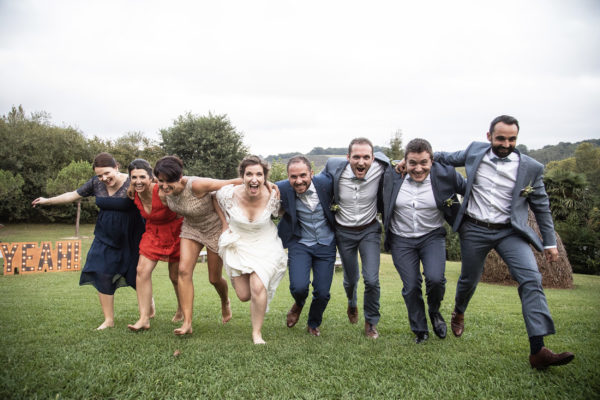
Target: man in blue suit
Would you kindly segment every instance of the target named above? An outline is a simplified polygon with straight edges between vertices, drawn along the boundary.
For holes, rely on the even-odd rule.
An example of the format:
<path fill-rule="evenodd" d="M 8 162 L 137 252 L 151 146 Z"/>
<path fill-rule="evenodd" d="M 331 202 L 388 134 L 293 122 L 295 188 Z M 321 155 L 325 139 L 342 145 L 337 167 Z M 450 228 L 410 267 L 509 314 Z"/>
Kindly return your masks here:
<path fill-rule="evenodd" d="M 464 195 L 466 183 L 465 179 L 451 166 L 434 161 L 430 143 L 423 139 L 414 139 L 407 144 L 404 159 L 408 175 L 403 176 L 390 167 L 384 177 L 384 211 L 385 249 L 391 251 L 394 264 L 403 282 L 402 294 L 406 304 L 411 330 L 416 334 L 415 343 L 421 343 L 427 340 L 429 335 L 422 292 L 421 262 L 425 278 L 429 317 L 435 334 L 442 339 L 446 337 L 447 326 L 439 310 L 445 293 L 445 278 L 446 250 L 445 241 L 446 231 L 443 225 L 445 218 L 451 226 L 460 206 L 457 194 Z"/>
<path fill-rule="evenodd" d="M 288 262 L 291 293 L 295 301 L 287 315 L 287 326 L 291 328 L 297 323 L 309 292 L 310 276 L 311 268 L 313 272 L 313 299 L 309 310 L 307 331 L 314 336 L 320 336 L 320 328 L 322 317 L 330 298 L 330 289 L 332 281 L 336 256 L 336 247 L 334 229 L 334 218 L 330 208 L 333 195 L 332 179 L 326 174 L 313 175 L 312 167 L 308 159 L 302 156 L 297 156 L 290 159 L 287 165 L 288 179 L 276 183 L 279 188 L 282 208 L 285 212 L 278 225 L 278 232 L 284 247 L 288 248 Z"/>
<path fill-rule="evenodd" d="M 467 177 L 465 197 L 458 214 L 453 228 L 459 232 L 461 240 L 462 268 L 456 291 L 455 308 L 452 314 L 451 327 L 455 336 L 460 337 L 464 330 L 464 313 L 480 279 L 488 252 L 494 248 L 506 263 L 513 278 L 518 282 L 524 320 L 530 343 L 530 364 L 532 368 L 544 369 L 550 366 L 568 364 L 575 356 L 569 352 L 555 354 L 544 346 L 544 336 L 555 333 L 553 321 L 549 311 L 536 261 L 529 244 L 533 245 L 538 251 L 543 251 L 548 261 L 556 261 L 558 257 L 554 228 L 547 195 L 543 182 L 543 165 L 529 157 L 521 154 L 515 149 L 519 127 L 518 121 L 511 116 L 503 115 L 492 120 L 487 137 L 489 143 L 473 142 L 466 150 L 453 153 L 436 153 L 435 158 L 455 166 L 465 166 Z M 542 241 L 527 224 L 529 207 L 533 212 L 542 235 Z"/>
<path fill-rule="evenodd" d="M 358 252 L 360 252 L 362 264 L 362 273 L 365 286 L 364 299 L 365 335 L 373 339 L 380 337 L 376 327 L 380 317 L 379 307 L 380 289 L 379 278 L 381 226 L 376 217 L 378 212 L 382 210 L 382 194 L 383 174 L 389 166 L 389 159 L 382 153 L 374 153 L 372 144 L 367 138 L 357 138 L 351 141 L 346 158 L 329 158 L 323 171 L 333 178 L 334 197 L 336 205 L 336 239 L 344 273 L 344 286 L 348 300 L 347 314 L 351 323 L 358 323 L 357 288 L 359 279 Z"/>

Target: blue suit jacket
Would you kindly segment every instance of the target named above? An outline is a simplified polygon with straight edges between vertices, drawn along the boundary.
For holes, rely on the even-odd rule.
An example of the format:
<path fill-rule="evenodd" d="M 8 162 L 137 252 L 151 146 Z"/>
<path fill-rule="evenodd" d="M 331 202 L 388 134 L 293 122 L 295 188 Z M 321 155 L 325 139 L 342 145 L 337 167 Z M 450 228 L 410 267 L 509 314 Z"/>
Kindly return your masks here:
<path fill-rule="evenodd" d="M 347 158 L 337 157 L 333 157 L 328 159 L 322 173 L 328 174 L 333 180 L 334 200 L 336 204 L 339 203 L 339 180 L 343 171 L 349 163 Z M 380 152 L 374 152 L 374 162 L 379 162 L 384 169 L 384 176 L 386 171 L 390 166 L 390 160 L 386 155 Z M 382 200 L 383 194 L 383 183 L 384 179 L 381 179 L 378 192 L 377 208 L 379 212 L 383 213 L 383 204 Z"/>
<path fill-rule="evenodd" d="M 276 182 L 280 191 L 281 205 L 285 212 L 278 225 L 278 233 L 285 248 L 301 239 L 301 229 L 296 212 L 296 201 L 298 200 L 295 192 L 288 180 L 284 180 Z M 330 208 L 332 202 L 333 196 L 332 192 L 333 188 L 331 177 L 326 174 L 321 173 L 312 178 L 321 206 L 330 228 L 334 231 L 335 222 L 333 214 Z"/>
<path fill-rule="evenodd" d="M 543 181 L 543 165 L 526 155 L 520 155 L 520 160 L 514 189 L 512 194 L 510 223 L 515 230 L 539 251 L 543 251 L 543 246 L 556 246 L 556 239 L 552 217 L 549 206 L 549 201 Z M 462 221 L 470 196 L 477 170 L 484 156 L 491 149 L 491 144 L 487 142 L 473 142 L 464 150 L 452 153 L 436 153 L 433 158 L 457 166 L 465 166 L 467 177 L 467 185 L 464 199 L 454 224 L 453 229 L 457 231 Z M 529 207 L 533 211 L 542 236 L 542 242 L 539 237 L 527 224 Z M 522 190 L 528 185 L 533 188 L 533 192 L 525 197 L 521 195 Z"/>
<path fill-rule="evenodd" d="M 459 211 L 460 205 L 457 194 L 464 195 L 466 187 L 466 179 L 451 166 L 434 161 L 430 171 L 431 182 L 435 201 L 437 207 L 443 214 L 446 221 L 452 226 Z M 408 175 L 403 176 L 396 172 L 394 168 L 389 168 L 384 177 L 383 201 L 384 203 L 384 221 L 385 237 L 384 246 L 387 252 L 390 248 L 390 239 L 388 233 L 397 196 L 402 185 Z M 447 206 L 444 202 L 449 199 L 452 199 L 452 206 Z"/>

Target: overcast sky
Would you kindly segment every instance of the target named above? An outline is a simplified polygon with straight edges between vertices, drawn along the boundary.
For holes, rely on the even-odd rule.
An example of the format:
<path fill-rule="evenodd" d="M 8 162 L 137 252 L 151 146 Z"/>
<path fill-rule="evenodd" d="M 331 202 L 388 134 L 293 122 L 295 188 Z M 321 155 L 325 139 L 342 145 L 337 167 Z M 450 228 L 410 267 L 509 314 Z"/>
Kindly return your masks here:
<path fill-rule="evenodd" d="M 294 151 L 307 152 L 314 147 L 345 147 L 353 137 L 366 136 L 377 145 L 386 145 L 394 132 L 401 129 L 405 143 L 416 136 L 430 140 L 435 150 L 459 150 L 474 140 L 484 140 L 490 120 L 500 114 L 511 114 L 521 121 L 520 143 L 534 149 L 564 141 L 600 138 L 600 0 L 394 1 L 285 1 L 128 1 L 0 0 L 0 114 L 6 114 L 12 105 L 22 104 L 26 112 L 47 111 L 55 124 L 76 126 L 88 137 L 116 138 L 130 131 L 139 131 L 158 141 L 160 129 L 170 127 L 176 117 L 187 112 L 227 114 L 253 153 L 264 155 Z"/>

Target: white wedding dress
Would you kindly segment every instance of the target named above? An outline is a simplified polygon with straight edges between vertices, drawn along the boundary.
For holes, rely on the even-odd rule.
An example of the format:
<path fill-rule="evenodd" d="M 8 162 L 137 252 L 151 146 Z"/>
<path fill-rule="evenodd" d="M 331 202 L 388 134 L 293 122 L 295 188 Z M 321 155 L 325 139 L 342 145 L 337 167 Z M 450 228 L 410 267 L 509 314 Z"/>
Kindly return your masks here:
<path fill-rule="evenodd" d="M 274 190 L 265 208 L 255 220 L 249 221 L 245 213 L 237 204 L 233 197 L 234 185 L 228 185 L 221 188 L 216 194 L 218 203 L 224 212 L 229 224 L 229 229 L 221 234 L 219 241 L 219 254 L 223 261 L 227 274 L 231 278 L 254 272 L 258 275 L 267 291 L 267 305 L 271 300 L 279 283 L 287 270 L 287 255 L 284 250 L 275 225 L 271 220 L 271 214 L 277 216 L 279 208 L 279 201 Z"/>

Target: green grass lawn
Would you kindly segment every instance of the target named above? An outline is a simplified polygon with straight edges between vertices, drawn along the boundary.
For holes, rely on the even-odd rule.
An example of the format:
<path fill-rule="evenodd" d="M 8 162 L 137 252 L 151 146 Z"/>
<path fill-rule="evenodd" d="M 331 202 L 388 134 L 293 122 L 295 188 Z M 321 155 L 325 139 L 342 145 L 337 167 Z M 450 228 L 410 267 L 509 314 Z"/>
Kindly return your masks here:
<path fill-rule="evenodd" d="M 312 337 L 305 332 L 307 308 L 297 326 L 291 329 L 285 326 L 286 313 L 292 303 L 287 278 L 282 281 L 266 317 L 263 333 L 267 346 L 252 345 L 248 303 L 240 303 L 231 289 L 233 320 L 221 326 L 218 295 L 208 282 L 206 264 L 198 263 L 195 276 L 194 335 L 184 338 L 175 337 L 172 332 L 178 325 L 170 322 L 176 303 L 165 263 L 158 264 L 153 277 L 157 313 L 148 332 L 136 333 L 129 332 L 125 326 L 138 318 L 135 292 L 128 288 L 119 289 L 115 297 L 116 327 L 100 332 L 94 330 L 103 320 L 95 289 L 91 286 L 78 287 L 79 273 L 69 272 L 7 276 L 0 276 L 0 398 L 152 399 L 173 398 L 294 398 L 361 399 L 366 398 L 481 399 L 531 398 L 554 399 L 591 399 L 600 397 L 600 276 L 575 275 L 575 290 L 545 290 L 558 334 L 546 338 L 546 345 L 556 351 L 573 351 L 577 356 L 571 364 L 545 371 L 531 370 L 528 361 L 529 348 L 516 287 L 480 284 L 466 314 L 466 331 L 461 339 L 449 335 L 444 341 L 433 336 L 423 345 L 415 345 L 408 324 L 405 305 L 401 296 L 401 282 L 388 255 L 382 255 L 380 339 L 375 341 L 364 338 L 362 314 L 358 325 L 348 324 L 341 270 L 334 275 L 331 301 L 325 313 L 320 338 Z M 73 235 L 73 227 L 62 225 L 8 225 L 0 230 L 0 242 L 55 240 Z M 459 268 L 459 263 L 447 263 L 448 285 L 442 312 L 449 323 Z M 81 234 L 92 238 L 93 226 L 84 225 Z M 89 247 L 91 238 L 83 241 L 84 255 Z"/>

